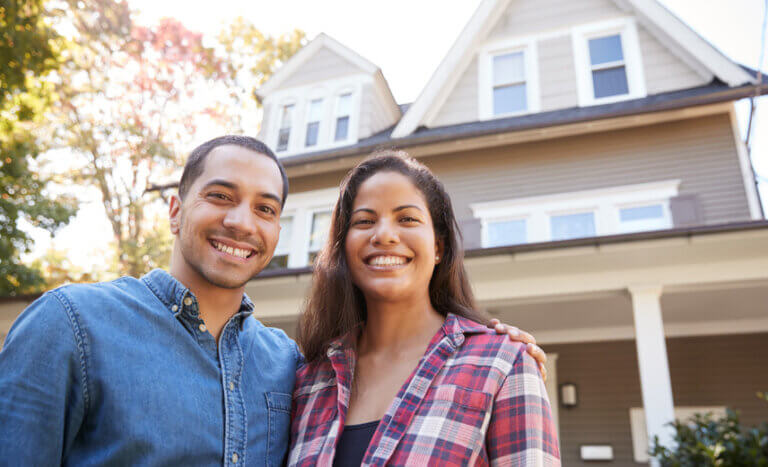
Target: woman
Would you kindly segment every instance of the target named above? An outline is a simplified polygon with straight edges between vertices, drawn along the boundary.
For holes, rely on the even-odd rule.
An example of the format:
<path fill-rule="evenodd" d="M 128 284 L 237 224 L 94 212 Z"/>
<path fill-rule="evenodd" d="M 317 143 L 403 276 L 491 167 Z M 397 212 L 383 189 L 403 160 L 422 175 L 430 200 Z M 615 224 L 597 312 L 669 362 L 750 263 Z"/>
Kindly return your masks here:
<path fill-rule="evenodd" d="M 498 335 L 486 328 L 487 318 L 477 310 L 464 268 L 458 228 L 449 198 L 442 185 L 427 168 L 403 153 L 388 152 L 371 157 L 352 170 L 343 183 L 340 198 L 335 208 L 328 241 L 316 264 L 313 287 L 305 313 L 300 320 L 298 339 L 308 363 L 297 372 L 289 465 L 473 465 L 478 464 L 559 465 L 558 443 L 544 386 L 534 360 L 525 351 L 525 346 Z"/>

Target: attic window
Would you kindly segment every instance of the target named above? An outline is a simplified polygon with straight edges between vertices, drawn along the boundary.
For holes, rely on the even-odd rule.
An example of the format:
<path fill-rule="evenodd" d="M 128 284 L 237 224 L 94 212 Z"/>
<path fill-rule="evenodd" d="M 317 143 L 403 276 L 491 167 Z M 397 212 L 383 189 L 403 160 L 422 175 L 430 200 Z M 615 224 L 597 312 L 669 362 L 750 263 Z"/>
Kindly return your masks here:
<path fill-rule="evenodd" d="M 322 116 L 322 109 L 323 99 L 315 99 L 310 102 L 307 117 L 307 124 L 305 142 L 305 146 L 308 147 L 317 145 L 318 140 L 320 123 Z"/>
<path fill-rule="evenodd" d="M 493 56 L 493 116 L 523 112 L 527 110 L 527 98 L 525 64 L 524 51 L 510 53 Z"/>
<path fill-rule="evenodd" d="M 289 104 L 282 107 L 280 124 L 278 136 L 277 151 L 283 151 L 287 150 L 290 138 L 294 106 L 293 104 Z"/>
<path fill-rule="evenodd" d="M 588 44 L 594 95 L 596 99 L 613 96 L 629 94 L 629 90 L 621 38 L 619 34 L 590 39 Z"/>
<path fill-rule="evenodd" d="M 339 96 L 337 101 L 336 112 L 335 132 L 334 139 L 335 142 L 343 141 L 347 139 L 349 130 L 349 121 L 350 121 L 352 93 L 347 93 Z"/>

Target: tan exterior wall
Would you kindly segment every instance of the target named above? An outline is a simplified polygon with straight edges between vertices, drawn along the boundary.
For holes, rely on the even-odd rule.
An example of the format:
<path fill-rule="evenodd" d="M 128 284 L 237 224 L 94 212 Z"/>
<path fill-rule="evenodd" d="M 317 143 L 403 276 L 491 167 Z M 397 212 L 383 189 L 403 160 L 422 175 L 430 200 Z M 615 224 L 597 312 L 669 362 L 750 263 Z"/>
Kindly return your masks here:
<path fill-rule="evenodd" d="M 473 218 L 469 207 L 472 203 L 569 192 L 675 179 L 681 179 L 680 194 L 696 194 L 702 210 L 704 224 L 749 220 L 749 211 L 730 122 L 727 114 L 623 130 L 501 147 L 479 151 L 437 156 L 423 160 L 442 180 L 451 195 L 457 218 L 461 222 Z"/>
<path fill-rule="evenodd" d="M 390 118 L 390 111 L 385 106 L 381 99 L 377 97 L 373 84 L 367 84 L 363 86 L 360 116 L 359 138 L 362 139 L 377 133 L 397 123 Z"/>
<path fill-rule="evenodd" d="M 514 0 L 487 37 L 488 42 L 543 33 L 550 34 L 554 31 L 563 30 L 563 35 L 550 37 L 537 41 L 539 74 L 539 90 L 542 112 L 578 106 L 576 75 L 571 35 L 568 29 L 581 24 L 616 18 L 628 14 L 618 8 L 612 0 Z M 649 95 L 699 86 L 707 83 L 712 78 L 701 76 L 647 31 L 641 24 L 637 25 L 644 72 L 646 89 Z M 478 68 L 476 56 L 468 66 L 431 122 L 431 127 L 443 126 L 478 120 Z"/>
<path fill-rule="evenodd" d="M 553 344 L 545 346 L 547 352 L 557 353 L 557 377 L 559 385 L 568 381 L 577 385 L 579 404 L 574 409 L 559 408 L 559 416 L 562 460 L 566 466 L 592 465 L 579 459 L 579 447 L 584 444 L 608 444 L 612 446 L 615 460 L 609 464 L 620 466 L 636 466 L 633 457 L 629 410 L 633 407 L 643 407 L 634 340 L 609 342 L 559 345 Z M 768 351 L 768 334 L 741 335 L 702 337 L 690 337 L 666 339 L 675 406 L 726 406 L 739 410 L 743 422 L 750 427 L 768 419 L 768 405 L 755 396 L 756 391 L 765 391 L 768 386 L 768 374 L 765 370 L 764 356 Z"/>
<path fill-rule="evenodd" d="M 361 72 L 362 70 L 347 60 L 327 48 L 322 48 L 311 58 L 297 70 L 276 89 L 282 89 L 314 83 L 318 83 L 324 80 L 340 77 Z"/>

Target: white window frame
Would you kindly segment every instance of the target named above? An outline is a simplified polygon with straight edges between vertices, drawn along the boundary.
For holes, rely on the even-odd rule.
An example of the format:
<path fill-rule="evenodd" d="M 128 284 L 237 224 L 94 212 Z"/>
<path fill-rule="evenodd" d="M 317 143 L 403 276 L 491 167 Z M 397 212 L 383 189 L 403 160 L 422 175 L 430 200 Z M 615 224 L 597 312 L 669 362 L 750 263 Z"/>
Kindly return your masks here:
<path fill-rule="evenodd" d="M 270 111 L 270 115 L 263 115 L 264 120 L 268 118 L 276 125 L 267 125 L 269 133 L 264 138 L 276 148 L 279 136 L 280 112 L 284 105 L 294 104 L 294 119 L 292 123 L 292 130 L 287 150 L 275 153 L 281 158 L 303 153 L 319 151 L 353 144 L 358 141 L 361 104 L 364 86 L 373 83 L 373 77 L 366 75 L 350 75 L 350 76 L 277 91 L 264 100 L 265 108 L 277 103 L 274 109 Z M 338 142 L 334 141 L 336 101 L 341 94 L 351 94 L 351 107 L 347 139 Z M 310 101 L 323 98 L 323 106 L 317 144 L 309 147 L 305 146 Z"/>
<path fill-rule="evenodd" d="M 645 412 L 643 407 L 634 407 L 629 409 L 630 420 L 634 460 L 639 463 L 647 463 L 651 460 L 648 451 L 650 448 L 645 416 Z M 712 413 L 715 418 L 720 418 L 726 415 L 726 406 L 682 406 L 680 407 L 674 407 L 675 418 L 680 421 L 689 421 L 695 413 Z"/>
<path fill-rule="evenodd" d="M 301 140 L 302 147 L 306 150 L 314 150 L 321 145 L 324 139 L 323 131 L 327 125 L 326 118 L 327 110 L 326 108 L 328 104 L 327 99 L 324 95 L 326 94 L 322 89 L 318 91 L 316 90 L 312 95 L 316 97 L 310 97 L 307 99 L 303 127 L 303 136 Z M 311 122 L 310 119 L 310 115 L 312 108 L 312 103 L 318 100 L 320 101 L 320 113 L 318 123 L 318 134 L 316 144 L 309 146 L 306 145 L 306 139 L 308 131 L 308 127 Z"/>
<path fill-rule="evenodd" d="M 478 107 L 480 120 L 488 120 L 522 115 L 539 112 L 540 108 L 539 74 L 537 44 L 533 38 L 498 41 L 487 44 L 480 49 L 478 59 L 478 94 L 479 98 Z M 495 56 L 508 54 L 522 51 L 524 55 L 527 110 L 499 115 L 493 115 L 493 60 Z"/>
<path fill-rule="evenodd" d="M 571 31 L 578 92 L 579 106 L 585 106 L 598 105 L 645 97 L 647 95 L 642 58 L 636 24 L 634 18 L 619 18 L 575 27 Z M 588 44 L 588 40 L 618 34 L 621 40 L 628 90 L 628 94 L 595 98 L 594 93 L 592 69 Z"/>
<path fill-rule="evenodd" d="M 317 212 L 332 210 L 339 196 L 339 188 L 330 188 L 294 194 L 288 197 L 282 216 L 289 216 L 293 217 L 292 235 L 289 243 L 289 250 L 287 268 L 300 268 L 308 265 L 310 238 L 313 214 Z"/>
<path fill-rule="evenodd" d="M 344 144 L 350 141 L 350 136 L 352 132 L 352 123 L 354 111 L 355 95 L 353 88 L 345 88 L 347 89 L 342 89 L 336 92 L 333 97 L 334 99 L 331 129 L 329 140 L 331 144 L 337 144 L 339 145 Z M 347 133 L 346 138 L 338 141 L 335 140 L 335 136 L 337 128 L 338 118 L 343 116 L 339 114 L 339 104 L 342 96 L 350 94 L 350 107 Z"/>
<path fill-rule="evenodd" d="M 638 231 L 626 228 L 621 222 L 619 213 L 621 208 L 657 204 L 661 204 L 664 215 L 665 228 L 674 227 L 669 204 L 671 198 L 677 196 L 680 183 L 679 179 L 663 181 L 549 195 L 476 203 L 469 205 L 474 217 L 481 219 L 481 241 L 484 248 L 488 248 L 488 224 L 497 221 L 526 219 L 527 243 L 552 241 L 552 236 L 550 220 L 552 216 L 594 212 L 596 237 Z"/>

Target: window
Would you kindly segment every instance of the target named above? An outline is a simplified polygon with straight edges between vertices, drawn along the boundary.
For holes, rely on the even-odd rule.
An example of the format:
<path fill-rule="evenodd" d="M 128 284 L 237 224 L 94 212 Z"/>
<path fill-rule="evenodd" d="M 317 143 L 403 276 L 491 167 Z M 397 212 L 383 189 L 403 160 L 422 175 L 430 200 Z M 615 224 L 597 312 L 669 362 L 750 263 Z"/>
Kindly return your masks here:
<path fill-rule="evenodd" d="M 337 142 L 346 140 L 348 138 L 351 109 L 351 105 L 352 97 L 351 92 L 338 96 L 336 111 L 336 117 L 334 141 Z"/>
<path fill-rule="evenodd" d="M 318 253 L 323 246 L 327 238 L 330 227 L 332 211 L 322 211 L 320 212 L 315 212 L 312 217 L 312 223 L 310 232 L 309 249 L 309 263 L 313 263 Z"/>
<path fill-rule="evenodd" d="M 624 95 L 629 93 L 627 77 L 621 38 L 619 34 L 589 39 L 588 44 L 594 95 L 595 99 L 619 95 Z"/>
<path fill-rule="evenodd" d="M 322 109 L 323 99 L 315 99 L 310 102 L 308 109 L 306 134 L 305 141 L 305 147 L 317 146 L 320 126 L 320 122 L 322 118 Z"/>
<path fill-rule="evenodd" d="M 267 267 L 267 269 L 271 269 L 284 268 L 288 266 L 288 259 L 290 251 L 290 246 L 292 237 L 293 217 L 283 215 L 280 219 L 280 223 L 281 229 L 279 234 L 279 238 L 273 257 Z"/>
<path fill-rule="evenodd" d="M 294 107 L 293 103 L 283 106 L 281 111 L 280 124 L 278 135 L 278 140 L 276 150 L 279 151 L 283 151 L 287 150 L 290 138 Z"/>
<path fill-rule="evenodd" d="M 494 56 L 492 61 L 493 89 L 493 116 L 523 112 L 527 110 L 527 95 L 525 73 L 525 57 L 523 51 Z"/>
<path fill-rule="evenodd" d="M 583 191 L 478 203 L 469 205 L 475 217 L 481 220 L 481 245 L 486 248 L 535 242 L 553 241 L 672 228 L 673 224 L 668 200 L 678 194 L 679 179 Z"/>
<path fill-rule="evenodd" d="M 572 40 L 576 72 L 578 96 L 580 105 L 594 105 L 644 97 L 646 94 L 642 60 L 635 19 L 627 18 L 611 20 L 574 27 L 572 31 Z"/>
<path fill-rule="evenodd" d="M 519 244 L 523 244 L 527 242 L 527 223 L 525 219 L 518 219 L 514 220 L 506 220 L 492 221 L 488 222 L 486 231 L 487 238 L 484 244 L 487 247 L 492 247 Z"/>
<path fill-rule="evenodd" d="M 595 226 L 594 212 L 585 212 L 576 214 L 556 215 L 550 217 L 551 240 L 564 240 L 578 238 L 590 237 L 595 236 L 596 231 Z"/>

